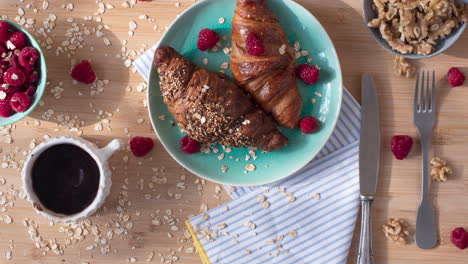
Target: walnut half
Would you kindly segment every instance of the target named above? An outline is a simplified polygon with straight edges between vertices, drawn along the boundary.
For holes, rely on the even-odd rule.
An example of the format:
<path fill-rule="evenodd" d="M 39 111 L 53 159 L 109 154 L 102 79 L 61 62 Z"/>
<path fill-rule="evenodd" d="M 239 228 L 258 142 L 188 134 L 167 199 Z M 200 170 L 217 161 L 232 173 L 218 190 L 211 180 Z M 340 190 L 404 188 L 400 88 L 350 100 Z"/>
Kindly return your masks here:
<path fill-rule="evenodd" d="M 451 169 L 448 165 L 447 161 L 441 159 L 437 157 L 435 157 L 430 161 L 431 169 L 430 174 L 432 178 L 433 179 L 439 182 L 444 182 L 448 180 L 448 175 L 453 173 Z"/>
<path fill-rule="evenodd" d="M 394 242 L 400 244 L 406 244 L 409 236 L 409 232 L 406 228 L 406 224 L 403 220 L 396 218 L 390 218 L 386 221 L 388 222 L 382 226 L 382 230 L 387 238 L 391 239 Z"/>
<path fill-rule="evenodd" d="M 416 71 L 416 67 L 403 57 L 397 56 L 395 56 L 393 67 L 397 74 L 398 74 L 407 78 L 408 78 L 412 77 L 415 73 Z"/>

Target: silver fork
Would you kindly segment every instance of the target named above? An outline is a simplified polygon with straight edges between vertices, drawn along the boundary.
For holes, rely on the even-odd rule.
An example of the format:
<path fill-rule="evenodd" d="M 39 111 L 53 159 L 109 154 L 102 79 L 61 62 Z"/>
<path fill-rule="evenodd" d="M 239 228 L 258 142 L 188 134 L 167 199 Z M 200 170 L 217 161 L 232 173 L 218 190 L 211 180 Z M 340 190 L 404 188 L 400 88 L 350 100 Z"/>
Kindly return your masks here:
<path fill-rule="evenodd" d="M 418 211 L 417 216 L 415 238 L 416 243 L 419 248 L 426 249 L 435 248 L 437 241 L 437 229 L 435 219 L 434 209 L 429 196 L 429 187 L 430 183 L 429 172 L 429 150 L 431 138 L 431 133 L 435 123 L 436 119 L 435 81 L 435 72 L 432 70 L 432 85 L 430 85 L 430 72 L 423 71 L 421 81 L 419 72 L 416 77 L 416 84 L 414 102 L 414 123 L 418 130 L 420 137 L 422 152 L 422 189 L 421 202 Z"/>

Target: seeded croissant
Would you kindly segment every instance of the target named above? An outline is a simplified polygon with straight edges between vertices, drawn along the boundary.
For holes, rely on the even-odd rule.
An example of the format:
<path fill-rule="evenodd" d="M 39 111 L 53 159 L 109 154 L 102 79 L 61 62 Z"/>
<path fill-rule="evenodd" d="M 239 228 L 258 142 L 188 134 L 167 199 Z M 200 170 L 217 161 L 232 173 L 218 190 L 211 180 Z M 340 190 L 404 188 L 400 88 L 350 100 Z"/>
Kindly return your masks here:
<path fill-rule="evenodd" d="M 287 138 L 281 134 L 270 118 L 249 99 L 248 95 L 224 74 L 212 72 L 197 66 L 169 46 L 161 46 L 155 51 L 154 64 L 158 71 L 160 79 L 160 89 L 169 110 L 180 126 L 188 135 L 199 142 L 214 143 L 220 143 L 227 146 L 240 147 L 255 147 L 269 152 L 281 148 L 287 144 Z"/>
<path fill-rule="evenodd" d="M 296 83 L 295 64 L 295 54 L 289 43 L 285 32 L 279 23 L 277 17 L 268 8 L 265 0 L 238 0 L 232 23 L 232 37 L 231 68 L 234 78 L 240 86 L 253 96 L 256 102 L 262 107 L 265 112 L 270 113 L 281 126 L 297 128 L 299 123 L 302 106 L 302 100 Z M 247 47 L 247 38 L 252 32 L 264 47 L 264 52 L 256 56 L 249 54 Z"/>

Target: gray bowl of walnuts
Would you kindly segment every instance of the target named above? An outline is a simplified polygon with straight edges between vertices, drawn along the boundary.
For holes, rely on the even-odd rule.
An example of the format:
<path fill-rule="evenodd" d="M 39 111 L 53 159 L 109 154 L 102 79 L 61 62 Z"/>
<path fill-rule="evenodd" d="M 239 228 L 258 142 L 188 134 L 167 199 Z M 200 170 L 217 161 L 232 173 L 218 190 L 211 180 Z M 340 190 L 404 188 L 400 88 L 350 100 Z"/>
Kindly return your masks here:
<path fill-rule="evenodd" d="M 408 0 L 404 1 L 390 0 L 363 0 L 363 6 L 364 18 L 369 30 L 376 41 L 383 47 L 396 55 L 411 59 L 417 59 L 428 58 L 442 53 L 455 43 L 465 29 L 468 23 L 468 4 L 458 3 L 453 0 Z"/>

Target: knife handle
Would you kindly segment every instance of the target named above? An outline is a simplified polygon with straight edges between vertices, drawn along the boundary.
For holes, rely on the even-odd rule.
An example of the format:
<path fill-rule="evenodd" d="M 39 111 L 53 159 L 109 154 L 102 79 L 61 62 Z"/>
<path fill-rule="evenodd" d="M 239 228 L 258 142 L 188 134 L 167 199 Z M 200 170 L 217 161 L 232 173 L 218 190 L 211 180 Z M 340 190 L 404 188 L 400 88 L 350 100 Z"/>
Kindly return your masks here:
<path fill-rule="evenodd" d="M 372 244 L 372 239 L 371 216 L 371 205 L 374 197 L 365 196 L 361 196 L 361 227 L 358 256 L 357 264 L 373 264 L 374 260 Z"/>

